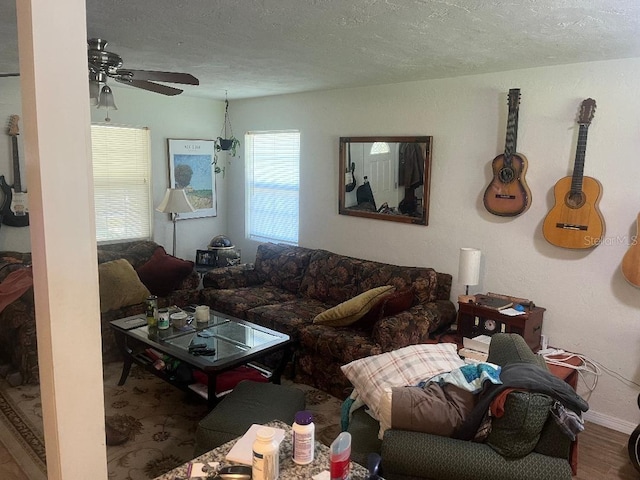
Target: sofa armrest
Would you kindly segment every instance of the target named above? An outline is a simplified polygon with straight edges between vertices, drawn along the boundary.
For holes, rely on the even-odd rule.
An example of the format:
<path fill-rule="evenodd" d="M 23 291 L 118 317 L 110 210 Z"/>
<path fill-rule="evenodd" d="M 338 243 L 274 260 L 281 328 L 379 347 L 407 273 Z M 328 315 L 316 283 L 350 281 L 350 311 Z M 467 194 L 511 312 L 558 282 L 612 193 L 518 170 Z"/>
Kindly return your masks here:
<path fill-rule="evenodd" d="M 542 478 L 560 480 L 571 480 L 571 467 L 566 459 L 556 458 L 536 453 L 531 453 L 519 459 L 508 459 L 499 454 L 486 444 L 460 440 L 422 433 L 391 429 L 385 432 L 381 451 L 383 476 L 388 480 L 399 478 L 427 478 L 435 480 L 447 479 L 456 480 L 474 480 L 490 478 L 494 480 L 510 480 L 516 478 L 523 480 L 537 480 Z"/>
<path fill-rule="evenodd" d="M 176 286 L 175 291 L 186 290 L 197 290 L 199 286 L 200 282 L 200 278 L 197 272 L 194 270 L 188 275 Z"/>
<path fill-rule="evenodd" d="M 433 343 L 430 339 L 430 334 L 436 330 L 451 323 L 455 320 L 455 308 L 452 302 L 445 300 L 438 300 L 428 303 L 415 305 L 409 309 L 396 315 L 383 318 L 374 325 L 372 336 L 375 342 L 382 346 L 383 351 L 390 351 L 410 345 L 424 343 Z"/>
<path fill-rule="evenodd" d="M 256 285 L 263 283 L 263 281 L 252 265 L 244 264 L 213 269 L 207 272 L 203 277 L 203 287 L 208 288 L 227 289 L 244 287 Z"/>

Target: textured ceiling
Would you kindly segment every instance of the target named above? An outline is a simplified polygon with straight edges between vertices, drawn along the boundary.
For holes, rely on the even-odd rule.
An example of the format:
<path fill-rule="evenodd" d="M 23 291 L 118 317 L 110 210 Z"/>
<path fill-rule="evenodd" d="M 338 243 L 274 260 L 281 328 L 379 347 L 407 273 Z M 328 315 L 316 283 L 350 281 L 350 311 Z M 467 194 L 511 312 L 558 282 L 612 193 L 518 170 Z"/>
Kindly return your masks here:
<path fill-rule="evenodd" d="M 125 67 L 188 72 L 200 78 L 201 86 L 184 88 L 187 94 L 223 99 L 227 89 L 230 99 L 438 78 L 598 60 L 640 57 L 640 0 L 198 0 L 87 0 L 87 29 L 89 37 L 100 37 L 110 41 L 107 49 L 122 55 Z M 0 0 L 0 73 L 17 72 L 18 60 L 14 0 Z"/>

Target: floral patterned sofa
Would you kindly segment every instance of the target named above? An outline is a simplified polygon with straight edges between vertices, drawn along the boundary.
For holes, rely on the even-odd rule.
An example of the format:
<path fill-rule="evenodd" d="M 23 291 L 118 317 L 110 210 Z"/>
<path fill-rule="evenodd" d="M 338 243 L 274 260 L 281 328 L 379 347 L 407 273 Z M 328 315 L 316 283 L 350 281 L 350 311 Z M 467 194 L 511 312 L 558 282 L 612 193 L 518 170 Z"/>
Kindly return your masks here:
<path fill-rule="evenodd" d="M 103 279 L 103 268 L 123 258 L 133 267 L 132 280 L 140 282 L 143 271 L 150 279 L 150 288 L 141 290 L 138 298 L 131 303 L 124 300 L 119 308 L 105 310 L 101 300 L 101 321 L 103 362 L 109 362 L 121 359 L 112 330 L 109 325 L 110 321 L 121 317 L 143 313 L 145 309 L 144 296 L 158 288 L 163 295 L 158 295 L 159 306 L 177 305 L 182 306 L 199 302 L 199 276 L 193 269 L 193 262 L 179 259 L 166 254 L 163 247 L 151 241 L 135 241 L 98 247 L 98 258 L 101 288 L 101 297 L 105 290 L 132 290 L 122 282 L 109 285 Z M 26 383 L 39 383 L 39 378 L 33 286 L 29 287 L 19 298 L 6 306 L 0 313 L 0 364 L 13 373 L 13 384 Z M 0 282 L 4 282 L 11 273 L 28 267 L 31 263 L 31 254 L 7 251 L 0 252 Z M 160 287 L 154 286 L 164 281 Z"/>
<path fill-rule="evenodd" d="M 413 344 L 437 342 L 431 334 L 445 328 L 455 320 L 455 307 L 449 299 L 452 276 L 430 268 L 398 266 L 344 256 L 324 250 L 268 243 L 259 246 L 254 266 L 240 265 L 214 269 L 204 275 L 201 301 L 217 311 L 229 314 L 290 335 L 296 341 L 294 365 L 296 380 L 309 384 L 341 398 L 348 396 L 352 386 L 339 367 L 359 358 L 377 354 Z M 315 317 L 323 312 L 370 290 L 384 285 L 392 285 L 398 291 L 413 290 L 411 305 L 405 310 L 377 319 L 371 324 L 336 327 L 313 322 Z"/>

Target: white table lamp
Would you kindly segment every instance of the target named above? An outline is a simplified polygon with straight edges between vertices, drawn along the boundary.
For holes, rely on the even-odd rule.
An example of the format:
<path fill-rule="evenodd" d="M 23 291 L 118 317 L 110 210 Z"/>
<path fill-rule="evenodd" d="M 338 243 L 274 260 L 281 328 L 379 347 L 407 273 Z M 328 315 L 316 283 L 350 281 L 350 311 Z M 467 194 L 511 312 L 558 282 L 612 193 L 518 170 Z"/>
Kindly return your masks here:
<path fill-rule="evenodd" d="M 479 281 L 481 254 L 480 250 L 473 248 L 464 247 L 460 249 L 459 264 L 458 281 L 466 286 L 466 290 L 465 294 L 468 295 L 470 285 L 478 285 Z"/>
<path fill-rule="evenodd" d="M 162 213 L 167 213 L 171 214 L 173 225 L 173 257 L 176 253 L 176 223 L 178 215 L 182 213 L 192 212 L 196 210 L 189 202 L 183 189 L 168 188 L 162 201 L 156 210 Z"/>

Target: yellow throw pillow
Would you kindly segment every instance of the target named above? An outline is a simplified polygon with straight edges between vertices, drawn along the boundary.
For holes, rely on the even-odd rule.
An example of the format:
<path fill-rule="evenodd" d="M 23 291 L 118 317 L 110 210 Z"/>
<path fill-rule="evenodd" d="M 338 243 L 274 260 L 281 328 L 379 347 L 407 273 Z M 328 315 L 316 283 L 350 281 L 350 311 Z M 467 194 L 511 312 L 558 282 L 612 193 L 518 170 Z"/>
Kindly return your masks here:
<path fill-rule="evenodd" d="M 388 285 L 371 289 L 351 299 L 323 312 L 315 317 L 313 321 L 314 324 L 321 324 L 335 327 L 351 325 L 364 316 L 376 303 L 381 298 L 395 289 L 393 286 Z"/>
<path fill-rule="evenodd" d="M 147 288 L 140 280 L 132 265 L 125 259 L 121 259 L 103 263 L 99 265 L 99 279 L 100 309 L 101 313 L 104 312 L 143 302 L 151 294 Z"/>

